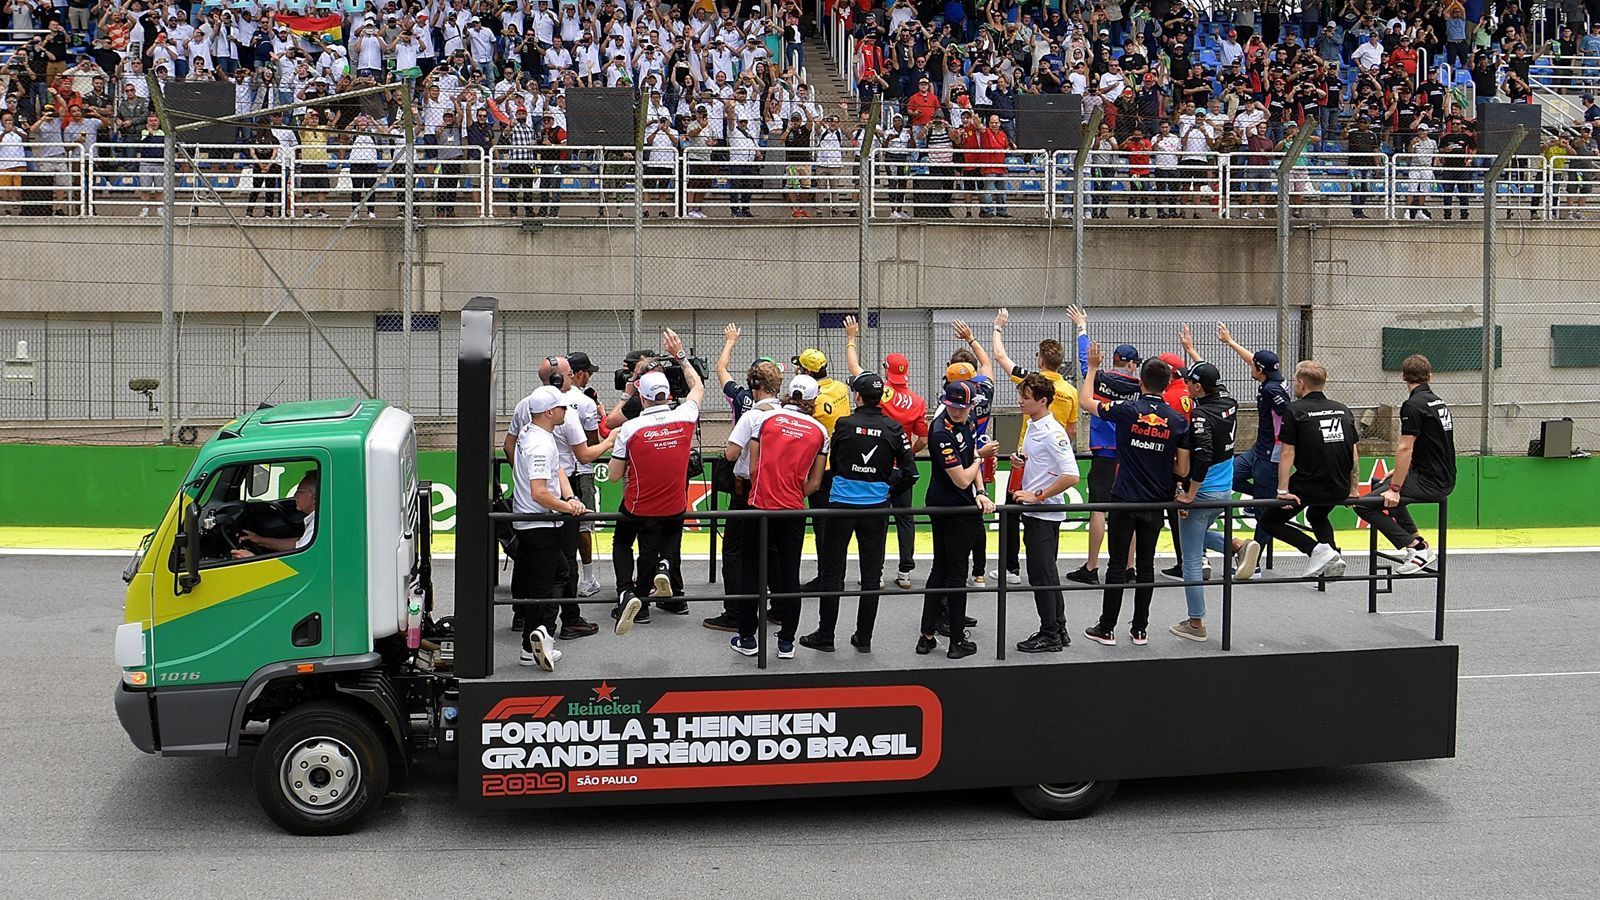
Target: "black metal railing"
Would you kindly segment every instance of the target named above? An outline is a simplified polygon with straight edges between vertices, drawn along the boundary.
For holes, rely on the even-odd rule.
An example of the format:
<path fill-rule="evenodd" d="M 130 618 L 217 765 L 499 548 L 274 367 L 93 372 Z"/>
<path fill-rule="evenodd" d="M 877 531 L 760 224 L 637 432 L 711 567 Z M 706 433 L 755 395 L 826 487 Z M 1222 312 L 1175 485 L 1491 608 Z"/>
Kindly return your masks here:
<path fill-rule="evenodd" d="M 993 586 L 874 590 L 808 590 L 776 593 L 768 589 L 769 524 L 773 519 L 851 517 L 876 512 L 887 518 L 909 514 L 916 517 L 971 516 L 977 511 L 972 507 L 882 507 L 838 509 L 758 510 L 691 511 L 678 517 L 685 523 L 756 521 L 754 556 L 744 553 L 745 561 L 757 564 L 757 592 L 677 597 L 671 599 L 693 602 L 755 602 L 757 606 L 758 667 L 765 670 L 768 660 L 767 609 L 768 601 L 810 598 L 926 597 L 960 593 L 996 596 L 996 660 L 1006 659 L 1006 599 L 1011 592 L 1034 592 L 1034 585 L 1009 583 L 1003 567 L 1009 548 L 1009 528 L 998 528 L 997 554 L 1002 572 Z M 1246 498 L 1223 501 L 1070 504 L 1050 509 L 1070 514 L 1120 511 L 1171 511 L 1219 509 L 1224 546 L 1232 548 L 1236 510 L 1289 506 L 1288 501 Z M 1268 585 L 1312 583 L 1325 592 L 1329 583 L 1364 582 L 1368 589 L 1368 613 L 1378 612 L 1378 595 L 1393 592 L 1393 561 L 1378 554 L 1378 529 L 1369 526 L 1368 567 L 1366 574 L 1250 579 L 1241 583 Z M 1448 519 L 1447 501 L 1438 501 L 1437 558 L 1432 571 L 1423 570 L 1404 578 L 1435 582 L 1435 641 L 1444 640 Z M 457 597 L 457 616 L 463 615 L 463 602 L 482 604 L 467 614 L 481 617 L 485 631 L 492 607 L 533 603 L 615 603 L 610 599 L 548 598 L 533 600 L 494 600 L 491 589 L 480 598 Z M 1235 578 L 1232 564 L 1222 566 L 1221 651 L 1231 650 L 1233 593 L 1241 581 Z M 573 521 L 573 517 L 550 514 L 490 513 L 488 519 L 495 522 Z M 1128 582 L 1116 586 L 1125 589 L 1173 589 L 1215 582 L 1158 579 L 1152 582 Z M 1003 514 L 1011 516 L 1042 511 L 1038 505 L 1001 505 L 982 517 L 986 525 Z M 1108 587 L 1064 581 L 1059 585 L 1039 586 L 1040 590 L 1103 591 Z M 1350 497 L 1338 506 L 1378 508 L 1381 496 Z M 619 513 L 588 513 L 576 521 L 615 522 L 629 517 Z M 492 673 L 492 657 L 486 670 Z"/>

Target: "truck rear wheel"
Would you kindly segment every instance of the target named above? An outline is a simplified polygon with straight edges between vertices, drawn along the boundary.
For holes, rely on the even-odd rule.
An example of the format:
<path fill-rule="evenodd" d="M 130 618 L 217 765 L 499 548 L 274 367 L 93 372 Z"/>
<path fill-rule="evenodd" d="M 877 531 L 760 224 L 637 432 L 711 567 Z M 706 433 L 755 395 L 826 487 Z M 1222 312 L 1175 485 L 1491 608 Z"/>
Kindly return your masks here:
<path fill-rule="evenodd" d="M 1015 798 L 1029 813 L 1037 818 L 1051 820 L 1080 819 L 1088 815 L 1115 792 L 1119 782 L 1113 780 L 1029 785 L 1011 788 Z"/>
<path fill-rule="evenodd" d="M 259 803 L 270 818 L 290 833 L 302 835 L 328 835 L 352 832 L 381 801 L 388 787 L 390 766 L 387 749 L 375 728 L 357 712 L 337 703 L 315 702 L 294 709 L 270 723 L 255 761 L 254 780 Z"/>

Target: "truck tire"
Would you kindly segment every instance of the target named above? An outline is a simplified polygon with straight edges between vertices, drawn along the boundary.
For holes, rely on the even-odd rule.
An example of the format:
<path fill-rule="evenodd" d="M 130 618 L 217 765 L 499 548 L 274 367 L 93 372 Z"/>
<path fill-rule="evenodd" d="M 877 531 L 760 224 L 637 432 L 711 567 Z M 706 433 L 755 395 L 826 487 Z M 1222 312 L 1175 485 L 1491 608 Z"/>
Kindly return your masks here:
<path fill-rule="evenodd" d="M 331 835 L 352 832 L 381 801 L 388 787 L 390 768 L 389 754 L 377 729 L 357 711 L 338 703 L 319 701 L 299 706 L 273 721 L 264 736 L 254 766 L 254 781 L 259 803 L 270 818 L 288 832 L 299 835 Z"/>
<path fill-rule="evenodd" d="M 1020 786 L 1012 788 L 1015 798 L 1024 809 L 1036 818 L 1051 820 L 1072 820 L 1086 817 L 1115 792 L 1119 782 L 1114 781 L 1091 781 Z"/>

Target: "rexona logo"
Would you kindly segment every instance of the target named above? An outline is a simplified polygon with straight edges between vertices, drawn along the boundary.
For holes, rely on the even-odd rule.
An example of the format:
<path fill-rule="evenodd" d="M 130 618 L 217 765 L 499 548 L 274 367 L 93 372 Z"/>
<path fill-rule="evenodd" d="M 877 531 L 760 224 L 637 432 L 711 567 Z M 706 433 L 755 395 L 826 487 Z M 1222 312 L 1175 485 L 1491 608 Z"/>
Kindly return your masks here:
<path fill-rule="evenodd" d="M 512 697 L 498 700 L 478 725 L 477 772 L 463 771 L 463 787 L 478 781 L 476 793 L 485 798 L 543 797 L 611 791 L 688 790 L 852 782 L 889 782 L 923 779 L 938 766 L 942 744 L 942 708 L 936 695 L 924 687 L 907 685 L 736 690 L 662 690 L 642 681 L 618 686 L 605 680 L 587 689 L 591 696 L 565 701 L 564 696 Z"/>

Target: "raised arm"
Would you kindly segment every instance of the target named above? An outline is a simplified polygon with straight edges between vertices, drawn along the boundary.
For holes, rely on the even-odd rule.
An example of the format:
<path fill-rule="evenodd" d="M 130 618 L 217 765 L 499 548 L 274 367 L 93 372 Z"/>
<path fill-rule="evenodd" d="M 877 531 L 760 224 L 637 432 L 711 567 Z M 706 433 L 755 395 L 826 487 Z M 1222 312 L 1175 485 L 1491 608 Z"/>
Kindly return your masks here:
<path fill-rule="evenodd" d="M 956 335 L 973 353 L 978 361 L 978 373 L 987 377 L 992 381 L 994 377 L 994 370 L 991 358 L 978 341 L 969 325 L 962 320 L 956 320 L 952 322 L 952 327 Z"/>
<path fill-rule="evenodd" d="M 860 328 L 858 320 L 853 316 L 846 316 L 843 322 L 843 326 L 847 337 L 846 352 L 846 359 L 847 367 L 852 378 L 861 374 L 864 370 L 859 363 L 857 344 Z"/>
<path fill-rule="evenodd" d="M 698 373 L 685 357 L 683 344 L 680 337 L 671 329 L 666 329 L 663 333 L 663 348 L 670 355 L 685 364 L 681 365 L 688 388 L 688 394 L 684 399 L 699 406 L 704 404 L 704 385 Z"/>
<path fill-rule="evenodd" d="M 1218 322 L 1216 335 L 1221 342 L 1235 352 L 1245 363 L 1253 363 L 1253 353 L 1233 339 L 1226 323 Z"/>
<path fill-rule="evenodd" d="M 1090 342 L 1087 332 L 1087 316 L 1085 310 L 1074 303 L 1068 307 L 1067 311 L 1076 328 L 1077 356 L 1081 378 L 1090 371 L 1088 360 L 1088 354 Z"/>
<path fill-rule="evenodd" d="M 717 360 L 715 372 L 720 384 L 724 385 L 733 380 L 729 367 L 731 363 L 732 352 L 735 345 L 742 333 L 739 327 L 733 323 L 728 323 L 724 328 L 725 341 Z"/>
<path fill-rule="evenodd" d="M 1099 344 L 1090 341 L 1085 357 L 1086 362 L 1078 395 L 1079 404 L 1082 411 L 1092 416 L 1098 416 L 1100 405 L 1094 394 L 1093 387 L 1094 377 L 1100 366 L 1103 358 Z"/>
<path fill-rule="evenodd" d="M 993 323 L 992 338 L 994 354 L 994 362 L 1003 372 L 1010 374 L 1015 368 L 1015 364 L 1007 353 L 1003 343 L 1002 335 L 1003 329 L 1009 319 L 1008 309 L 1002 307 L 997 313 Z"/>

